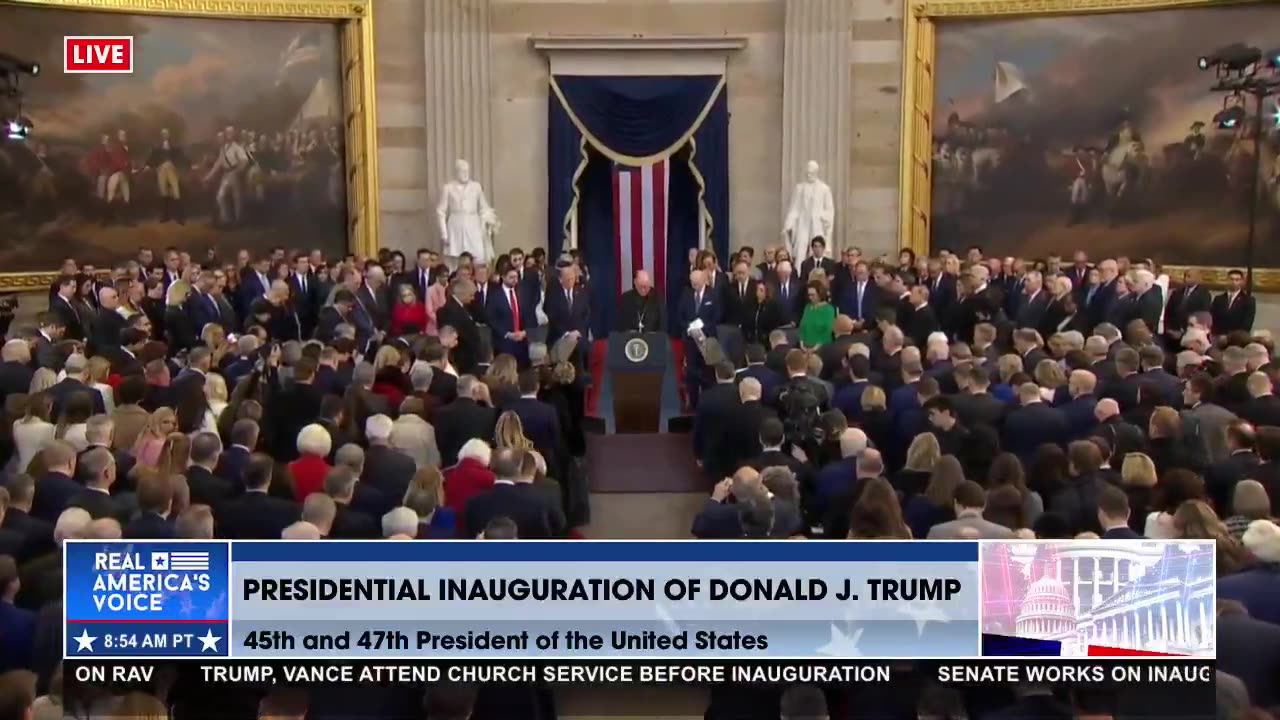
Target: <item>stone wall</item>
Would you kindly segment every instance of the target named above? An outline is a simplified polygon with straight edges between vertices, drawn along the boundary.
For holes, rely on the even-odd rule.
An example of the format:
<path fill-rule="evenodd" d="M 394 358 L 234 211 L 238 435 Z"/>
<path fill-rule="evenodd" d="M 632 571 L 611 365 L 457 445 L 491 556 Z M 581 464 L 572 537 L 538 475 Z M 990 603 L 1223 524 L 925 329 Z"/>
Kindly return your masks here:
<path fill-rule="evenodd" d="M 404 250 L 439 245 L 433 211 L 438 186 L 448 178 L 455 157 L 468 158 L 504 222 L 498 249 L 545 244 L 547 59 L 530 48 L 529 37 L 550 35 L 743 36 L 748 45 L 729 59 L 732 246 L 770 244 L 777 241 L 787 195 L 805 160 L 818 159 L 837 197 L 836 244 L 858 244 L 871 253 L 896 249 L 902 0 L 430 0 L 379 0 L 375 15 L 382 245 Z"/>

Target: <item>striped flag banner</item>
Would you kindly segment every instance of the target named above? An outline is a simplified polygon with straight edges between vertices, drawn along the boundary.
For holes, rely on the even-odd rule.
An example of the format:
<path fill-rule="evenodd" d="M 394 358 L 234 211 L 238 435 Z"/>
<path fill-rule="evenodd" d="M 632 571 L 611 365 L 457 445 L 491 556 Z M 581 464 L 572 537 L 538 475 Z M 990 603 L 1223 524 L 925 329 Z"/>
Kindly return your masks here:
<path fill-rule="evenodd" d="M 630 167 L 614 163 L 612 176 L 618 283 L 619 294 L 631 289 L 635 271 L 643 269 L 650 273 L 655 289 L 664 290 L 667 259 L 669 160 L 662 160 L 642 167 Z"/>

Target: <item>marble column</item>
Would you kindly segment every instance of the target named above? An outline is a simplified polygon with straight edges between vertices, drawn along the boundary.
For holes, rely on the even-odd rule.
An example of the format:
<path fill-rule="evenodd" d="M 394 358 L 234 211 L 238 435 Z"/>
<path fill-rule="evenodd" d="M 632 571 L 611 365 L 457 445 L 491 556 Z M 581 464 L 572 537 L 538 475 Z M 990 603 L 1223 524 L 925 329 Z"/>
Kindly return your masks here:
<path fill-rule="evenodd" d="M 426 4 L 425 42 L 427 169 L 431 228 L 423 236 L 434 247 L 439 241 L 435 227 L 435 209 L 441 186 L 452 176 L 455 159 L 465 159 L 470 163 L 472 176 L 484 186 L 487 198 L 502 216 L 501 198 L 495 197 L 492 154 L 490 36 L 490 0 L 432 0 Z"/>
<path fill-rule="evenodd" d="M 786 0 L 784 36 L 781 188 L 783 214 L 789 207 L 794 185 L 802 179 L 806 161 L 815 160 L 821 167 L 821 176 L 831 189 L 835 210 L 834 237 L 827 238 L 828 252 L 838 261 L 840 248 L 853 242 L 849 234 L 854 224 L 847 201 L 850 145 L 849 111 L 852 4 L 847 0 Z M 779 217 L 777 227 L 780 240 L 783 217 Z"/>

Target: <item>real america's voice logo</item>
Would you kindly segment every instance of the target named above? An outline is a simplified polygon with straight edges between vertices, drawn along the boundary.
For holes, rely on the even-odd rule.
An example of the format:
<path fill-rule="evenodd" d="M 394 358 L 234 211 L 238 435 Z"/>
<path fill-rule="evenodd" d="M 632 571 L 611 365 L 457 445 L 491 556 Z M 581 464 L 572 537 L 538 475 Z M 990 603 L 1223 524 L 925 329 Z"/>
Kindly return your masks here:
<path fill-rule="evenodd" d="M 99 551 L 94 554 L 93 566 L 94 576 L 92 601 L 97 612 L 162 612 L 166 598 L 185 593 L 209 591 L 212 585 L 209 573 L 210 555 L 208 551 L 152 551 L 145 560 L 143 552 L 123 551 Z"/>

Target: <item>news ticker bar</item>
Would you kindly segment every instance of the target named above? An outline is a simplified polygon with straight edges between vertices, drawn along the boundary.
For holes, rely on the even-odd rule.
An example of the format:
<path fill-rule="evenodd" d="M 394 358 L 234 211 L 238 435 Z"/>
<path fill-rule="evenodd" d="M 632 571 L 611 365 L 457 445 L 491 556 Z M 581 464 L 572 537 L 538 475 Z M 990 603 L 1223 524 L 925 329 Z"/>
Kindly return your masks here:
<path fill-rule="evenodd" d="M 332 661 L 159 660 L 155 662 L 70 660 L 64 664 L 64 678 L 69 682 L 92 685 L 142 686 L 169 672 L 194 676 L 200 683 L 226 687 L 293 686 L 416 684 L 441 682 L 486 683 L 536 683 L 573 686 L 644 685 L 712 685 L 722 683 L 805 683 L 818 685 L 887 684 L 924 677 L 951 686 L 1000 686 L 1019 682 L 1070 687 L 1091 686 L 1112 688 L 1214 686 L 1214 661 L 1198 659 L 1012 659 L 1003 661 L 959 658 L 951 660 L 913 661 L 865 660 L 725 662 L 698 660 L 675 662 L 667 660 L 491 661 L 342 662 Z"/>
<path fill-rule="evenodd" d="M 744 661 L 849 658 L 915 658 L 1005 656 L 1127 656 L 1138 652 L 1213 657 L 1214 550 L 1211 542 L 1099 541 L 1090 543 L 929 541 L 832 543 L 675 541 L 432 542 L 86 542 L 67 544 L 64 658 L 196 658 L 344 660 L 633 659 Z"/>

